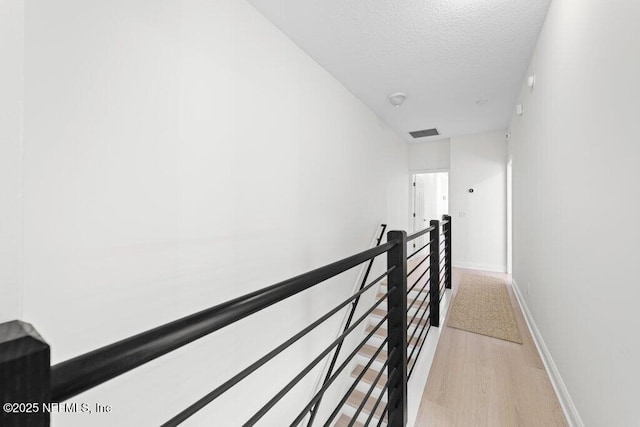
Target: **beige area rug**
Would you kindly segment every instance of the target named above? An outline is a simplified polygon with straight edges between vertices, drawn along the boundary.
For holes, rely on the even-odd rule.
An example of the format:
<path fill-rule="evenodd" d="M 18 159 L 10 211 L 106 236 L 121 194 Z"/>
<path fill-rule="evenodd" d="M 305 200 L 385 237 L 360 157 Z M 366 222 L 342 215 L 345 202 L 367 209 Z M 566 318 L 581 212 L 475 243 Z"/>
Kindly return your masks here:
<path fill-rule="evenodd" d="M 517 324 L 506 285 L 502 279 L 478 275 L 464 274 L 461 279 L 452 306 L 447 325 L 451 327 L 522 344 L 522 339 Z"/>

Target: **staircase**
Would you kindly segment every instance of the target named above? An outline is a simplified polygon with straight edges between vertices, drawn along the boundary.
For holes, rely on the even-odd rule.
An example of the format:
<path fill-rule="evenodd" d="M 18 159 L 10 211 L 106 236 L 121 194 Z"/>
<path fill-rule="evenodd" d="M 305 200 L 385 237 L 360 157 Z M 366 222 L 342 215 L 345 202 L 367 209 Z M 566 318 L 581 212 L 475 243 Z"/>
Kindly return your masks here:
<path fill-rule="evenodd" d="M 387 414 L 380 420 L 388 400 L 385 392 L 380 402 L 376 405 L 387 381 L 387 376 L 385 364 L 388 350 L 384 349 L 379 353 L 347 400 L 335 422 L 334 427 L 362 427 L 366 425 L 379 426 L 386 426 Z M 428 286 L 423 290 L 423 284 L 427 281 L 424 276 L 418 284 L 407 296 L 408 316 L 408 321 L 414 320 L 408 324 L 408 345 L 407 354 L 411 356 L 413 348 L 423 343 L 424 338 L 419 338 L 423 329 L 429 325 L 429 307 Z M 350 374 L 354 380 L 360 375 L 383 342 L 388 335 L 386 325 L 377 330 L 359 352 L 355 358 L 355 366 Z M 372 312 L 368 319 L 363 338 L 372 331 L 387 313 L 386 301 L 380 307 Z M 411 286 L 428 267 L 428 262 L 426 262 L 408 277 Z M 375 299 L 382 298 L 387 292 L 386 279 L 381 282 Z M 413 366 L 419 351 L 413 351 L 413 355 L 407 363 L 410 370 Z M 409 271 L 425 257 L 419 257 L 408 263 Z M 367 394 L 382 369 L 384 369 L 368 398 Z M 353 422 L 354 416 L 364 400 L 364 405 Z M 371 414 L 375 406 L 375 413 Z"/>

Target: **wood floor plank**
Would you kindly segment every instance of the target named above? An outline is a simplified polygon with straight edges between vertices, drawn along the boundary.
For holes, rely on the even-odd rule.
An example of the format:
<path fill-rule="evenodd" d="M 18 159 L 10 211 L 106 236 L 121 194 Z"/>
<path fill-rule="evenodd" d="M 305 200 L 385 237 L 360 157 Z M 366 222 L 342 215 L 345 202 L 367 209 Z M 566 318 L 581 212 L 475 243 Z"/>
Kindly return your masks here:
<path fill-rule="evenodd" d="M 523 341 L 522 345 L 444 326 L 420 406 L 416 426 L 567 426 L 563 412 L 511 287 L 510 277 L 505 274 L 453 269 L 453 287 L 454 295 L 462 273 L 484 274 L 505 279 Z"/>

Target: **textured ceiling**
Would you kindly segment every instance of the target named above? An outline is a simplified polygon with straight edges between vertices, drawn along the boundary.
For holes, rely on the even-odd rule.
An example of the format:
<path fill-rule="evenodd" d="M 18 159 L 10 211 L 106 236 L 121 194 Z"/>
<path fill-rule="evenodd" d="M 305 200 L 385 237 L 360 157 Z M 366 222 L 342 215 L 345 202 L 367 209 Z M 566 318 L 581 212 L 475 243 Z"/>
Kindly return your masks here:
<path fill-rule="evenodd" d="M 444 138 L 494 130 L 505 129 L 551 0 L 271 0 L 249 0 L 254 6 L 409 142 L 413 141 L 408 131 L 437 127 Z M 409 96 L 401 108 L 393 108 L 388 101 L 388 94 L 399 91 L 405 92 Z M 439 137 L 430 137 L 414 141 L 434 140 Z M 480 100 L 488 100 L 483 105 L 476 104 Z"/>

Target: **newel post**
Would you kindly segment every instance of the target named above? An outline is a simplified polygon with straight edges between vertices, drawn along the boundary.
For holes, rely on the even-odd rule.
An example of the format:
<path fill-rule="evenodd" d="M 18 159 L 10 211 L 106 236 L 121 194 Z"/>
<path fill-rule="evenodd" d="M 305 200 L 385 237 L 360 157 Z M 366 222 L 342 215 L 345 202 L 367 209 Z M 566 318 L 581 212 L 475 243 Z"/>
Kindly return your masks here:
<path fill-rule="evenodd" d="M 450 215 L 443 215 L 443 220 L 447 221 L 444 227 L 445 238 L 446 276 L 446 288 L 451 290 L 452 286 L 452 220 Z"/>
<path fill-rule="evenodd" d="M 0 426 L 6 427 L 23 426 L 32 426 L 36 427 L 49 426 L 49 414 L 42 405 L 50 403 L 50 347 L 30 324 L 17 320 L 0 324 L 0 403 L 2 407 L 0 411 Z"/>
<path fill-rule="evenodd" d="M 395 267 L 388 277 L 388 285 L 389 293 L 387 300 L 389 313 L 387 321 L 388 333 L 388 341 L 387 348 L 389 359 L 387 370 L 388 385 L 388 427 L 405 427 L 408 421 L 407 400 L 407 235 L 405 231 L 392 231 L 387 234 L 387 242 L 395 241 L 399 242 L 387 253 L 387 268 Z"/>
<path fill-rule="evenodd" d="M 438 220 L 431 220 L 429 225 L 433 228 L 430 232 L 430 324 L 434 327 L 439 327 L 439 323 L 440 315 L 439 310 L 440 294 L 440 279 L 439 275 L 440 271 L 440 257 L 439 232 L 440 228 Z"/>

